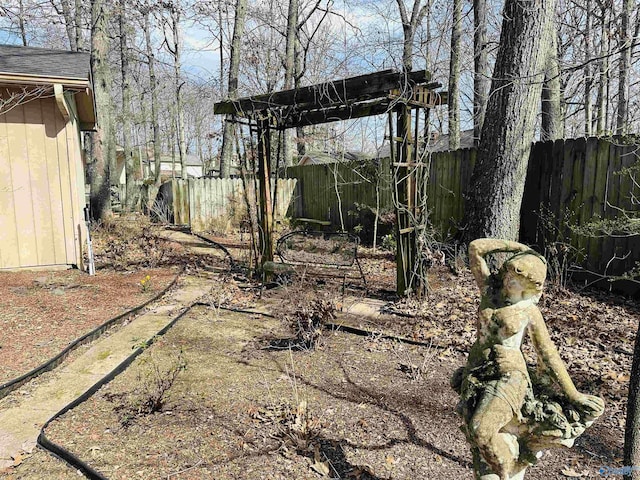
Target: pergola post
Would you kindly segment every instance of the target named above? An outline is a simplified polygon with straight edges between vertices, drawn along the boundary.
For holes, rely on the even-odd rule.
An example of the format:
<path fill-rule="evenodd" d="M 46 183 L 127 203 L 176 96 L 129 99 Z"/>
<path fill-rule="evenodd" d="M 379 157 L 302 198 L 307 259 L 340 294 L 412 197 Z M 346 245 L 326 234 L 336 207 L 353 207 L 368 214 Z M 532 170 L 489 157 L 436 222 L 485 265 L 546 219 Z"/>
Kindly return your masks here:
<path fill-rule="evenodd" d="M 273 218 L 271 188 L 271 161 L 270 126 L 268 118 L 259 118 L 257 122 L 257 146 L 258 176 L 260 195 L 260 233 L 259 231 L 260 244 L 263 248 L 261 259 L 261 266 L 269 261 L 273 261 Z"/>

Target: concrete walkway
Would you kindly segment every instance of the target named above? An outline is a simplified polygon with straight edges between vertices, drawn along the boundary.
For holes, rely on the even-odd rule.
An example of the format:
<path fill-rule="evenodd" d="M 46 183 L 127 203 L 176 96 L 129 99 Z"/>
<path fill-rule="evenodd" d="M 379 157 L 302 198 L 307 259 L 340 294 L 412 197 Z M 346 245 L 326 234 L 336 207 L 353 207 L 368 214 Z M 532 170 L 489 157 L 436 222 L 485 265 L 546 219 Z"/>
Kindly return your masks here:
<path fill-rule="evenodd" d="M 177 290 L 163 297 L 163 305 L 151 309 L 146 313 L 135 318 L 128 324 L 107 337 L 99 339 L 84 353 L 72 361 L 55 370 L 53 375 L 31 391 L 29 396 L 20 399 L 19 404 L 0 411 L 0 470 L 13 465 L 14 459 L 22 452 L 31 452 L 36 444 L 36 440 L 43 425 L 55 414 L 88 390 L 101 379 L 112 371 L 133 353 L 136 347 L 142 343 L 150 340 L 181 313 L 211 289 L 211 282 L 197 277 L 186 277 L 181 280 L 182 286 Z"/>

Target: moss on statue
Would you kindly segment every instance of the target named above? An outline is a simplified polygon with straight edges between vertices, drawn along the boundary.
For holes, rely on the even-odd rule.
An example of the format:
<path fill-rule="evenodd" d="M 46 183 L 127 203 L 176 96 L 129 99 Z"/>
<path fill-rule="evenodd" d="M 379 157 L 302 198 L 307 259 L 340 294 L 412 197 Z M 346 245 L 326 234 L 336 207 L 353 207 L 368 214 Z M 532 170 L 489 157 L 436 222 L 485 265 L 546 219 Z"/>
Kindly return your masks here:
<path fill-rule="evenodd" d="M 457 370 L 452 379 L 452 386 L 461 396 L 457 411 L 464 420 L 463 430 L 471 446 L 476 477 L 483 480 L 509 480 L 522 479 L 527 467 L 535 463 L 542 450 L 558 446 L 572 446 L 574 441 L 603 412 L 604 402 L 598 397 L 583 394 L 577 391 L 549 335 L 540 312 L 536 305 L 541 296 L 546 275 L 546 262 L 537 253 L 520 243 L 494 239 L 477 239 L 469 245 L 470 267 L 482 294 L 477 323 L 477 338 L 470 352 L 466 366 Z M 538 356 L 539 369 L 534 372 L 528 368 L 520 349 L 525 332 L 529 334 Z M 486 261 L 487 255 L 511 253 L 498 272 L 492 273 Z"/>

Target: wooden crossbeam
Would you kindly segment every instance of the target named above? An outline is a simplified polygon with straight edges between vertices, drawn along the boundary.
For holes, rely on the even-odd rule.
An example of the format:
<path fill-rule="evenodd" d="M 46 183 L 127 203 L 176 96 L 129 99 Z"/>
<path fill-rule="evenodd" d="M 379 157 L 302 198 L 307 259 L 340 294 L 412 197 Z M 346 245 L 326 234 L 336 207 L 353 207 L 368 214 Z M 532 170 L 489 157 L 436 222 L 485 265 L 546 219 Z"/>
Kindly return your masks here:
<path fill-rule="evenodd" d="M 355 104 L 302 112 L 298 111 L 283 114 L 281 121 L 278 122 L 277 129 L 283 129 L 313 125 L 332 122 L 342 120 L 360 118 L 375 115 L 379 115 L 388 112 L 389 106 L 388 99 L 376 100 L 378 101 L 364 102 Z"/>
<path fill-rule="evenodd" d="M 355 102 L 383 97 L 387 97 L 391 90 L 404 88 L 407 84 L 413 88 L 415 85 L 428 83 L 431 75 L 425 70 L 416 71 L 406 74 L 389 70 L 323 83 L 305 87 L 221 102 L 214 104 L 214 114 L 231 114 L 244 115 L 259 111 L 279 109 L 293 107 L 300 111 L 309 110 L 317 110 L 337 105 L 343 105 Z M 436 88 L 441 85 L 433 83 L 430 88 Z"/>

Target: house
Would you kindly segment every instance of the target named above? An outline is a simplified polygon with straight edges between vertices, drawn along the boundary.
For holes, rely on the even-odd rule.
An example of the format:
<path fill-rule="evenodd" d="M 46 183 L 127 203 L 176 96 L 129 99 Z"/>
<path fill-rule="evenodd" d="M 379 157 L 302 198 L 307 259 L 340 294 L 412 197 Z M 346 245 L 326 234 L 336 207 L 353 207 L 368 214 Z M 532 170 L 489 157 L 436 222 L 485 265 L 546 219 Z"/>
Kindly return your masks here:
<path fill-rule="evenodd" d="M 172 156 L 163 154 L 161 157 L 161 176 L 164 178 L 172 178 L 173 176 L 181 178 L 181 166 L 179 156 L 176 154 L 175 162 Z M 203 163 L 199 156 L 191 154 L 185 154 L 185 161 L 187 177 L 196 178 L 203 176 Z"/>
<path fill-rule="evenodd" d="M 83 212 L 85 194 L 81 131 L 95 129 L 95 110 L 90 71 L 89 53 L 83 53 L 6 45 L 0 45 L 0 269 L 43 268 L 82 266 L 82 254 L 86 231 Z"/>

